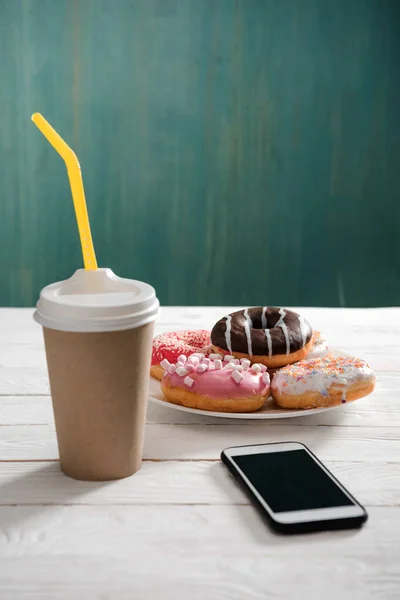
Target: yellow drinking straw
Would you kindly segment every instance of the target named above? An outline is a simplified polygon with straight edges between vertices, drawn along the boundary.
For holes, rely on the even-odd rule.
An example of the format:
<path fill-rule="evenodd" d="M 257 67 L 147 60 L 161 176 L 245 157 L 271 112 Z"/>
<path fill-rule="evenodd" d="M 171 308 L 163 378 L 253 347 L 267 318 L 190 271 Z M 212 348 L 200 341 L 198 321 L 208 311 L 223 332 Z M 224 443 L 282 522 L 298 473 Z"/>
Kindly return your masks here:
<path fill-rule="evenodd" d="M 32 120 L 49 142 L 59 154 L 65 162 L 68 174 L 76 216 L 80 238 L 85 270 L 97 270 L 97 263 L 91 233 L 80 166 L 77 156 L 73 151 L 40 113 L 36 113 L 31 116 Z"/>

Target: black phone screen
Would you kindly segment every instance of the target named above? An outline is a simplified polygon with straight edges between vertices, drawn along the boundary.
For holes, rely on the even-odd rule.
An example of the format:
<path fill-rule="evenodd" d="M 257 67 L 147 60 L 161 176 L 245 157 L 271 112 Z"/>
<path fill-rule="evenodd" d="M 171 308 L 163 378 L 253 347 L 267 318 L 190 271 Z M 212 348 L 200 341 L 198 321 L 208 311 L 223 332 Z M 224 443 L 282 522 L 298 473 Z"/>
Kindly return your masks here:
<path fill-rule="evenodd" d="M 354 505 L 354 503 L 304 449 L 273 452 L 246 455 L 232 456 L 232 459 L 269 506 L 274 513 Z"/>

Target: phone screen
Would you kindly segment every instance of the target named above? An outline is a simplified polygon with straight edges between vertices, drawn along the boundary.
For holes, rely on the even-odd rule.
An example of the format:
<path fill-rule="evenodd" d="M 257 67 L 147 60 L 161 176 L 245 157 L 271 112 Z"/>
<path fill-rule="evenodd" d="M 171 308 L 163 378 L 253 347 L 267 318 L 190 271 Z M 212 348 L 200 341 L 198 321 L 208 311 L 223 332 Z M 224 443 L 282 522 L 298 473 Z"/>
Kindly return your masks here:
<path fill-rule="evenodd" d="M 350 498 L 320 466 L 305 449 L 294 450 L 232 456 L 232 459 L 269 506 L 274 513 L 347 506 L 354 506 L 354 502 Z"/>

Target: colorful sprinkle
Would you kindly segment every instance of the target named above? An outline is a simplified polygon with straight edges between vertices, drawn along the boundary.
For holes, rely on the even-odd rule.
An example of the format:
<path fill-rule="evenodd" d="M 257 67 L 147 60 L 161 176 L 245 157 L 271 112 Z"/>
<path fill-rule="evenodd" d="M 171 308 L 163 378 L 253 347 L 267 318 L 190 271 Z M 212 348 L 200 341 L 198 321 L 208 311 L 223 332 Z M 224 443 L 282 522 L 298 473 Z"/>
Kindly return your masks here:
<path fill-rule="evenodd" d="M 293 377 L 296 381 L 300 381 L 304 377 L 311 377 L 324 375 L 328 377 L 340 377 L 347 372 L 355 368 L 369 368 L 368 364 L 364 360 L 351 357 L 345 357 L 329 358 L 325 357 L 311 360 L 304 360 L 285 367 L 280 371 L 286 375 Z"/>

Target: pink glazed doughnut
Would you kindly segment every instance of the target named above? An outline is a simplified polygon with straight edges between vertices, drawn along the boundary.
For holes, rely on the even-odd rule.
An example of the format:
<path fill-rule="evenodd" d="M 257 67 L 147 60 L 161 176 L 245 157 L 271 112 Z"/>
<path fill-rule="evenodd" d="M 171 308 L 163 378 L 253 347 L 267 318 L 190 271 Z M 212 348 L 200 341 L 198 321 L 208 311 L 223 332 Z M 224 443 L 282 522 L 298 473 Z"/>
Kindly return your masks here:
<path fill-rule="evenodd" d="M 201 410 L 227 412 L 253 412 L 261 408 L 269 394 L 270 386 L 270 378 L 264 365 L 256 364 L 251 365 L 248 359 L 239 360 L 227 354 L 222 361 L 222 356 L 218 354 L 212 354 L 207 358 L 195 352 L 185 360 L 170 364 L 166 359 L 160 364 L 165 371 L 161 383 L 162 390 L 167 400 L 172 403 Z"/>

